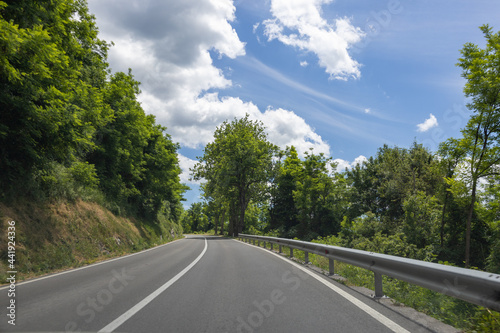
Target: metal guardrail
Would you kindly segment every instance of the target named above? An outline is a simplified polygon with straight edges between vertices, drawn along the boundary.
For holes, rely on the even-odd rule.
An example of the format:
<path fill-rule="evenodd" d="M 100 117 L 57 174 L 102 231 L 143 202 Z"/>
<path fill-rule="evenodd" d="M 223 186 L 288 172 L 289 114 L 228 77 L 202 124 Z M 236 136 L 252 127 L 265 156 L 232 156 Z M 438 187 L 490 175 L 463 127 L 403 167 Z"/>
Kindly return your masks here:
<path fill-rule="evenodd" d="M 312 253 L 329 258 L 329 274 L 334 275 L 334 260 L 336 260 L 373 271 L 375 281 L 375 298 L 383 297 L 382 275 L 405 281 L 446 295 L 460 299 L 500 312 L 500 275 L 486 272 L 450 266 L 389 255 L 381 254 L 359 250 L 302 241 L 280 238 L 239 234 L 238 238 L 254 242 L 267 242 L 271 244 L 271 251 L 274 243 L 279 246 L 279 252 L 282 253 L 282 246 L 290 247 L 290 256 L 293 257 L 293 249 L 305 251 L 305 261 L 308 262 L 308 254 Z"/>

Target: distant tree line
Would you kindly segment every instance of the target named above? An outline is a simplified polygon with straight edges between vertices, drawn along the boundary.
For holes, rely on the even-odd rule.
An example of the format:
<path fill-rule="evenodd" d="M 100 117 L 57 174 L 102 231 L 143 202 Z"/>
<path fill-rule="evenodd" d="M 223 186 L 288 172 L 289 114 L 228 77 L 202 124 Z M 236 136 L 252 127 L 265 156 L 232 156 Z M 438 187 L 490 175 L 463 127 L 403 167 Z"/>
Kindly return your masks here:
<path fill-rule="evenodd" d="M 110 45 L 99 38 L 94 16 L 89 14 L 86 2 L 82 0 L 0 0 L 0 176 L 1 200 L 29 199 L 80 198 L 101 199 L 116 212 L 133 214 L 151 221 L 165 218 L 178 222 L 183 211 L 181 201 L 185 187 L 180 182 L 180 170 L 177 158 L 178 145 L 173 143 L 165 128 L 156 124 L 154 116 L 146 114 L 137 100 L 139 84 L 130 72 L 112 74 L 107 61 L 107 53 Z"/>
<path fill-rule="evenodd" d="M 193 231 L 220 230 L 227 227 L 227 234 L 234 236 L 243 231 L 310 240 L 334 235 L 339 245 L 427 260 L 441 260 L 468 267 L 474 266 L 494 272 L 500 272 L 500 50 L 500 33 L 493 33 L 491 28 L 486 25 L 481 27 L 487 43 L 484 49 L 470 43 L 464 44 L 458 64 L 467 82 L 464 91 L 469 100 L 468 107 L 472 114 L 459 139 L 452 138 L 442 143 L 438 151 L 434 153 L 416 142 L 409 148 L 382 146 L 374 157 L 343 172 L 338 172 L 331 158 L 305 151 L 302 160 L 293 146 L 283 151 L 268 142 L 263 124 L 245 118 L 223 123 L 216 131 L 213 142 L 208 144 L 193 171 L 193 177 L 203 181 L 204 204 L 194 203 L 183 223 Z M 253 209 L 252 213 L 246 214 L 248 207 Z"/>

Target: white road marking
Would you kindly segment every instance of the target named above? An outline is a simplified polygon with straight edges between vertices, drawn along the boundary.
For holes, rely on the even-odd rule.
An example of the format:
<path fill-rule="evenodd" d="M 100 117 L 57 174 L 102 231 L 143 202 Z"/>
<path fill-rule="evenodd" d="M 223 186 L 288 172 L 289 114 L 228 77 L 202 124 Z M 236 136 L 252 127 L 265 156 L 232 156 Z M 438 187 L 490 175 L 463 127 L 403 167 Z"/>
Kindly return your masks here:
<path fill-rule="evenodd" d="M 70 273 L 89 268 L 108 263 L 126 258 L 147 252 L 166 246 L 183 239 L 178 239 L 171 242 L 167 243 L 151 248 L 138 252 L 119 257 L 107 260 L 92 264 L 73 269 L 71 269 L 61 272 L 41 277 L 28 280 L 22 282 L 16 283 L 16 286 L 35 282 L 43 280 Z M 0 287 L 0 291 L 1 290 L 9 288 L 9 285 L 5 285 L 7 286 Z"/>
<path fill-rule="evenodd" d="M 247 245 L 252 246 L 265 251 L 270 254 L 274 255 L 301 270 L 314 278 L 350 302 L 384 325 L 394 332 L 401 333 L 411 333 L 399 325 L 382 314 L 343 290 L 332 283 L 317 275 L 311 272 L 302 266 L 294 262 L 290 261 L 282 256 L 269 250 L 246 243 L 245 242 L 237 241 Z"/>
<path fill-rule="evenodd" d="M 205 243 L 205 247 L 201 254 L 190 264 L 175 276 L 148 296 L 124 313 L 119 317 L 103 328 L 97 332 L 99 333 L 112 332 L 139 311 L 152 301 L 190 270 L 201 259 L 205 253 L 207 249 L 207 241 L 204 237 Z"/>

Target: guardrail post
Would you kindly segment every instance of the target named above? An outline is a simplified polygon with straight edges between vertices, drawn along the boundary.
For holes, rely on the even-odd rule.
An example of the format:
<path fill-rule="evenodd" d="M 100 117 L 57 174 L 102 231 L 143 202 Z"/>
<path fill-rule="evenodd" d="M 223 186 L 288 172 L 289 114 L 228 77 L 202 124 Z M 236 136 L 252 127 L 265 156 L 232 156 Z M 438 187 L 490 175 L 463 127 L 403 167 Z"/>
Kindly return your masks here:
<path fill-rule="evenodd" d="M 270 250 L 273 251 L 273 244 L 271 241 L 270 246 Z"/>
<path fill-rule="evenodd" d="M 293 248 L 290 248 L 290 258 L 293 258 Z"/>
<path fill-rule="evenodd" d="M 334 271 L 334 259 L 330 258 L 329 259 L 329 275 L 331 276 L 335 274 Z"/>
<path fill-rule="evenodd" d="M 309 254 L 308 252 L 304 252 L 305 260 L 304 259 L 306 266 L 309 262 Z"/>
<path fill-rule="evenodd" d="M 263 244 L 264 249 L 268 248 L 267 247 L 266 241 L 264 241 Z"/>
<path fill-rule="evenodd" d="M 253 239 L 253 245 L 256 245 L 256 241 L 257 240 Z"/>
<path fill-rule="evenodd" d="M 375 282 L 375 298 L 381 298 L 384 296 L 382 282 L 382 276 L 380 273 L 374 272 Z"/>
<path fill-rule="evenodd" d="M 282 253 L 282 245 L 279 245 L 279 253 Z"/>

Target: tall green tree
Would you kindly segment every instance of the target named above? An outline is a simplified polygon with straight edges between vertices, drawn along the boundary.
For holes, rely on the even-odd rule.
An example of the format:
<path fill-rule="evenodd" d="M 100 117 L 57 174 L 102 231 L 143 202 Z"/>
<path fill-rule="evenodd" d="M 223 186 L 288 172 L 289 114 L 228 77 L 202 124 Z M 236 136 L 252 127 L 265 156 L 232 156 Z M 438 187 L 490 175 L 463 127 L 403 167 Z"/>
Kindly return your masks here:
<path fill-rule="evenodd" d="M 270 211 L 270 229 L 277 229 L 282 236 L 294 238 L 293 237 L 310 240 L 319 236 L 325 236 L 337 233 L 340 229 L 340 224 L 347 210 L 346 194 L 347 186 L 344 176 L 334 171 L 336 167 L 331 158 L 311 152 L 306 152 L 303 160 L 299 159 L 296 149 L 292 146 L 284 151 L 285 160 L 277 162 L 277 172 L 272 189 L 272 195 Z"/>
<path fill-rule="evenodd" d="M 270 229 L 282 229 L 281 234 L 286 237 L 296 237 L 296 228 L 298 224 L 296 203 L 294 197 L 294 193 L 297 188 L 297 183 L 301 174 L 302 163 L 298 156 L 296 149 L 292 146 L 281 153 L 280 159 L 276 161 L 275 168 L 275 174 L 271 191 L 270 220 Z M 282 161 L 283 156 L 287 157 Z"/>
<path fill-rule="evenodd" d="M 335 210 L 339 202 L 339 198 L 335 196 L 337 188 L 336 188 L 342 178 L 336 179 L 330 175 L 329 168 L 333 171 L 336 167 L 331 158 L 327 158 L 322 154 L 306 153 L 302 166 L 294 195 L 299 223 L 299 237 L 306 239 L 312 239 L 318 236 L 324 236 L 336 233 L 340 230 L 340 224 L 343 214 L 336 216 Z"/>
<path fill-rule="evenodd" d="M 101 188 L 112 199 L 125 206 L 129 205 L 135 208 L 140 215 L 154 220 L 156 214 L 162 210 L 176 220 L 180 219 L 179 204 L 186 187 L 180 184 L 180 170 L 177 157 L 178 145 L 172 142 L 164 126 L 156 125 L 154 116 L 145 114 L 137 99 L 139 92 L 139 84 L 130 72 L 127 74 L 119 72 L 112 76 L 103 90 L 103 99 L 112 111 L 113 120 L 98 129 L 97 134 L 98 145 L 87 157 L 88 161 L 94 165 L 101 180 Z"/>
<path fill-rule="evenodd" d="M 487 235 L 490 245 L 488 257 L 486 260 L 486 270 L 490 272 L 500 273 L 500 176 L 496 176 L 488 179 L 489 180 L 484 193 L 482 200 L 484 202 L 484 206 L 480 210 L 479 214 L 489 223 L 490 227 Z"/>
<path fill-rule="evenodd" d="M 431 196 L 435 195 L 441 183 L 443 183 L 442 177 L 436 170 L 438 162 L 433 155 L 421 145 L 415 142 L 409 149 L 397 147 L 390 147 L 385 145 L 379 149 L 375 157 L 371 157 L 362 165 L 358 165 L 345 173 L 350 188 L 349 195 L 350 208 L 347 216 L 352 219 L 368 212 L 376 214 L 383 222 L 388 230 L 394 230 L 402 225 L 405 216 L 404 207 L 404 201 L 410 196 L 421 192 Z"/>
<path fill-rule="evenodd" d="M 468 165 L 468 172 L 465 180 L 469 188 L 470 198 L 466 226 L 465 249 L 465 264 L 467 268 L 470 264 L 472 221 L 476 203 L 478 184 L 481 178 L 499 174 L 500 152 L 500 32 L 494 33 L 488 25 L 480 27 L 486 40 L 486 47 L 482 49 L 473 43 L 466 43 L 461 51 L 462 56 L 457 65 L 463 69 L 462 75 L 467 81 L 464 88 L 465 95 L 471 101 L 466 105 L 473 113 L 462 133 L 463 137 L 459 140 L 450 141 L 449 144 L 455 144 L 457 150 L 464 151 L 466 158 L 464 162 Z"/>
<path fill-rule="evenodd" d="M 195 179 L 205 179 L 206 183 L 211 183 L 207 188 L 214 188 L 218 195 L 224 197 L 229 206 L 230 220 L 230 226 L 229 235 L 236 236 L 243 230 L 245 218 L 245 212 L 250 201 L 258 202 L 266 200 L 268 185 L 271 179 L 272 160 L 277 148 L 268 141 L 264 126 L 261 122 L 250 120 L 248 114 L 244 118 L 236 119 L 231 122 L 226 121 L 215 130 L 214 141 L 206 145 L 203 156 L 199 158 L 199 163 L 193 168 L 193 175 Z"/>

